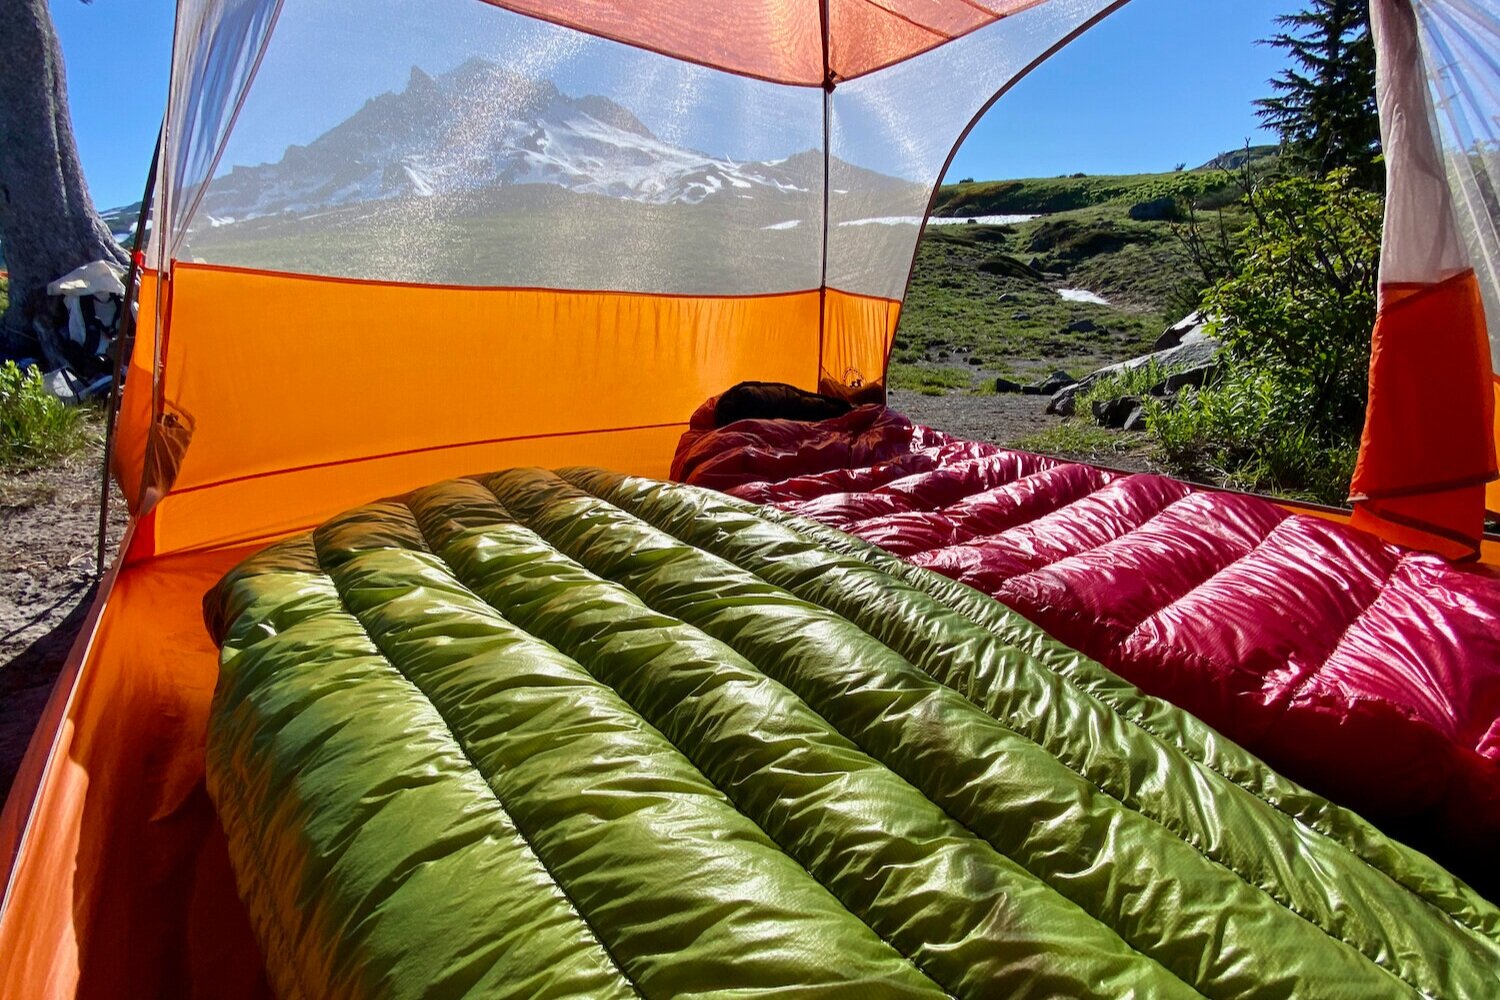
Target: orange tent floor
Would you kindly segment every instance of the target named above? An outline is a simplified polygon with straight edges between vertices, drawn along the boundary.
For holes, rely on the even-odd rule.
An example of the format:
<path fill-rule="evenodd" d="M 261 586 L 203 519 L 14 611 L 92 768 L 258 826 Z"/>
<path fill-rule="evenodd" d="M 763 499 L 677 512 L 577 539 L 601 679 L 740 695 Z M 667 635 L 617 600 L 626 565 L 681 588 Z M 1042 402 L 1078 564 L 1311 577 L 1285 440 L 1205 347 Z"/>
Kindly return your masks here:
<path fill-rule="evenodd" d="M 156 558 L 125 567 L 105 584 L 47 706 L 0 819 L 0 859 L 9 863 L 0 918 L 0 996 L 40 998 L 133 996 L 247 998 L 269 997 L 259 953 L 233 883 L 223 836 L 203 782 L 203 744 L 218 655 L 201 620 L 201 595 L 253 547 Z"/>

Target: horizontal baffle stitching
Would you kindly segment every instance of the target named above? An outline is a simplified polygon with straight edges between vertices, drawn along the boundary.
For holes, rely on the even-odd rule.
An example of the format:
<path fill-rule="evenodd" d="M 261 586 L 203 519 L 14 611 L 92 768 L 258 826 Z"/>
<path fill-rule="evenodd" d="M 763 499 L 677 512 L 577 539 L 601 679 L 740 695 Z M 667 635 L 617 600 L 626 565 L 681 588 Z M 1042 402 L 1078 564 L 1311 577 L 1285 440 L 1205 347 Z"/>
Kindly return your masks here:
<path fill-rule="evenodd" d="M 1328 648 L 1326 653 L 1287 693 L 1283 701 L 1281 714 L 1285 714 L 1290 708 L 1292 703 L 1320 672 L 1325 669 L 1348 635 L 1355 627 L 1379 602 L 1397 571 L 1406 562 L 1406 554 L 1397 557 L 1384 574 L 1369 601 L 1354 614 L 1336 639 Z"/>
<path fill-rule="evenodd" d="M 589 933 L 624 982 L 637 997 L 645 997 L 639 987 L 569 891 L 538 851 L 532 838 L 505 806 L 489 775 L 477 764 L 468 747 L 447 716 L 421 685 L 416 682 L 372 636 L 362 619 L 349 608 L 344 589 L 334 574 L 328 573 L 343 602 L 347 616 L 356 623 L 370 645 L 395 673 L 408 682 L 427 702 L 448 733 L 455 747 L 490 791 L 497 811 L 508 820 L 535 859 Z M 323 563 L 322 547 L 318 545 L 319 564 Z M 403 499 L 403 504 L 415 519 L 415 513 Z"/>
<path fill-rule="evenodd" d="M 1330 939 L 1347 947 L 1371 963 L 1373 967 L 1401 982 L 1420 995 L 1424 992 L 1399 972 L 1386 967 L 1381 962 L 1365 951 L 1363 947 L 1340 937 L 1331 930 L 1298 909 L 1288 900 L 1280 897 L 1268 887 L 1253 882 L 1228 863 L 1214 856 L 1199 845 L 1188 840 L 1168 826 L 1163 820 L 1128 802 L 1123 795 L 1102 787 L 1072 763 L 1066 760 L 1051 748 L 1044 745 L 1029 733 L 1018 730 L 1009 723 L 996 718 L 988 712 L 983 713 L 993 719 L 1004 728 L 1048 753 L 1097 791 L 1167 832 L 1175 839 L 1191 848 L 1206 860 L 1232 874 L 1242 883 L 1262 893 L 1267 899 L 1291 913 L 1318 930 Z M 929 673 L 909 661 L 897 651 L 892 649 L 854 622 L 849 621 L 854 627 L 888 650 L 923 676 L 932 679 Z M 716 557 L 778 590 L 783 589 L 759 576 L 756 572 L 714 553 Z M 690 543 L 661 528 L 656 529 L 692 547 Z M 954 610 L 954 613 L 984 630 L 961 613 Z M 824 607 L 824 611 L 846 621 L 829 609 Z M 584 487 L 578 486 L 585 492 L 595 495 Z M 609 503 L 607 498 L 597 497 L 604 502 Z M 637 517 L 633 512 L 627 512 L 631 517 Z M 652 523 L 644 518 L 637 518 L 648 523 Z M 1037 663 L 1034 657 L 1027 658 Z M 934 679 L 933 683 L 942 684 Z"/>
<path fill-rule="evenodd" d="M 1132 627 L 1126 641 L 1132 638 L 1152 619 L 1180 604 L 1210 585 L 1220 576 L 1249 559 L 1263 548 L 1280 526 L 1287 522 L 1283 520 L 1278 522 L 1257 541 L 1232 559 L 1210 572 L 1208 576 L 1198 582 L 1179 595 L 1149 613 Z"/>
<path fill-rule="evenodd" d="M 1009 488 L 1066 466 L 1050 466 L 996 485 L 975 490 L 944 506 L 900 512 L 927 515 L 947 514 L 960 504 L 985 494 Z M 878 522 L 893 515 L 885 514 L 851 521 L 847 530 L 858 535 L 857 529 L 873 526 Z M 948 544 L 949 547 L 964 544 L 978 536 L 979 531 L 971 531 L 962 538 Z M 1075 497 L 1045 511 L 1041 516 L 1052 513 L 1084 497 Z M 1086 495 L 1096 492 L 1098 488 L 1087 492 Z M 933 551 L 929 549 L 921 551 Z"/>
<path fill-rule="evenodd" d="M 1371 963 L 1372 967 L 1404 984 L 1420 995 L 1424 992 L 1398 972 L 1386 967 L 1365 951 L 1363 947 L 1339 937 L 1329 929 L 1299 910 L 1288 901 L 1280 897 L 1269 888 L 1252 881 L 1226 862 L 1214 856 L 1197 844 L 1188 840 L 1173 830 L 1162 820 L 1148 813 L 1138 805 L 1133 805 L 1122 795 L 1103 787 L 1051 748 L 1041 743 L 1029 733 L 1025 732 L 979 708 L 983 714 L 1014 735 L 1033 744 L 1052 757 L 1100 794 L 1116 802 L 1123 808 L 1138 815 L 1167 833 L 1174 839 L 1193 850 L 1210 863 L 1228 872 L 1245 885 L 1261 893 L 1269 900 L 1318 930 L 1331 940 L 1348 948 Z M 927 678 L 942 687 L 947 687 L 934 679 L 924 670 L 868 632 L 855 622 L 845 619 L 830 609 L 816 602 L 808 601 L 813 606 L 851 625 L 894 656 L 906 663 L 921 676 Z M 729 565 L 759 580 L 768 587 L 786 592 L 784 588 L 768 581 L 755 572 L 709 550 L 699 550 L 708 552 Z M 647 524 L 690 548 L 696 549 L 696 546 L 632 511 L 624 511 L 627 515 Z M 882 763 L 896 773 L 901 773 L 867 749 L 856 739 L 830 720 L 830 724 L 863 751 Z M 574 483 L 577 488 L 608 505 L 614 506 L 608 498 L 599 496 L 580 484 Z M 987 842 L 989 840 L 955 817 L 953 821 Z M 1132 944 L 1133 949 L 1161 964 L 1158 958 Z M 744 655 L 733 643 L 725 640 L 725 644 Z M 915 786 L 931 801 L 931 796 L 919 785 Z M 1012 858 L 1019 866 L 1028 867 L 1020 859 Z M 1034 877 L 1045 883 L 1047 880 L 1033 873 Z M 1091 913 L 1094 919 L 1104 923 L 1099 916 Z M 1073 901 L 1082 909 L 1089 912 L 1082 904 Z M 933 802 L 939 808 L 945 808 L 938 803 Z"/>
<path fill-rule="evenodd" d="M 1486 942 L 1493 943 L 1485 929 L 1450 911 L 1425 891 L 1375 863 L 1330 829 L 1325 829 L 1316 822 L 1288 811 L 1281 803 L 1226 773 L 1208 758 L 1176 737 L 1161 733 L 1137 714 L 1134 708 L 1120 704 L 1113 694 L 1088 690 L 1066 672 L 1047 667 L 1082 696 L 1095 699 L 1129 724 L 1179 752 L 1191 762 L 1208 770 L 1262 802 L 1297 825 L 1319 835 L 1371 869 L 1421 900 L 1444 918 Z M 941 596 L 935 591 L 948 587 L 961 587 L 972 591 L 976 598 L 994 600 L 981 592 L 922 567 L 906 563 L 863 540 L 847 537 L 822 543 L 856 558 L 877 569 L 891 572 L 957 614 L 964 615 L 947 597 Z M 817 534 L 837 530 L 808 518 L 760 508 L 768 521 L 780 524 L 810 540 Z M 1140 697 L 1171 711 L 1182 711 L 1169 703 L 1141 693 Z M 978 625 L 1002 642 L 1008 641 L 992 627 Z M 880 563 L 892 564 L 887 571 Z M 756 506 L 740 501 L 748 507 Z"/>

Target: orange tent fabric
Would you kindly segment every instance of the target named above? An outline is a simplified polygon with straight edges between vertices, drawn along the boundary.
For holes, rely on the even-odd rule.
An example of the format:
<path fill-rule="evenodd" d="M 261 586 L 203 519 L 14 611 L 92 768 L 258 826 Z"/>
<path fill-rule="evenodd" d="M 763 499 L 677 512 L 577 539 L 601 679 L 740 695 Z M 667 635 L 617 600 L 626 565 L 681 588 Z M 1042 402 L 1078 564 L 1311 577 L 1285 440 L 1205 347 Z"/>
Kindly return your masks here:
<path fill-rule="evenodd" d="M 1436 551 L 1451 558 L 1474 558 L 1484 530 L 1485 486 L 1497 477 L 1493 378 L 1485 378 L 1490 363 L 1483 309 L 1474 273 L 1470 270 L 1435 284 L 1410 287 L 1385 286 L 1374 336 L 1369 407 L 1352 492 L 1357 504 L 1353 524 L 1408 546 Z"/>
<path fill-rule="evenodd" d="M 499 6 L 593 34 L 726 71 L 784 84 L 814 86 L 852 79 L 909 58 L 1003 18 L 1039 4 L 1044 0 L 790 0 L 685 5 L 672 0 L 585 2 L 578 0 L 487 0 Z"/>

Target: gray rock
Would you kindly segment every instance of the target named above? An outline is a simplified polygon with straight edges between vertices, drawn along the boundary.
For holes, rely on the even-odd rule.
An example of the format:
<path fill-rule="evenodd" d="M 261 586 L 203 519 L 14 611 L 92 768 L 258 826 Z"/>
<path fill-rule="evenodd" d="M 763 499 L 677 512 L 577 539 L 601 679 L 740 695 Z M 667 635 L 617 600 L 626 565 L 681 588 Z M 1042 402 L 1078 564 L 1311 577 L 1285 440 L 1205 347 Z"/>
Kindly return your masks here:
<path fill-rule="evenodd" d="M 1056 370 L 1045 379 L 1024 388 L 1028 394 L 1046 395 L 1050 396 L 1062 389 L 1072 384 L 1077 380 L 1064 370 Z"/>
<path fill-rule="evenodd" d="M 1095 332 L 1100 329 L 1098 324 L 1088 319 L 1080 319 L 1069 324 L 1065 327 L 1065 331 L 1076 333 L 1088 333 Z"/>
<path fill-rule="evenodd" d="M 1046 409 L 1046 413 L 1064 417 L 1072 417 L 1076 411 L 1076 397 L 1081 388 L 1079 384 L 1075 383 L 1060 390 L 1052 396 Z"/>
<path fill-rule="evenodd" d="M 1136 406 L 1126 418 L 1122 426 L 1122 430 L 1129 431 L 1144 431 L 1146 427 L 1144 412 L 1144 406 Z"/>
<path fill-rule="evenodd" d="M 1208 320 L 1200 311 L 1192 313 L 1164 331 L 1154 343 L 1153 350 L 1159 351 L 1178 346 L 1191 335 L 1207 336 L 1206 331 Z"/>
<path fill-rule="evenodd" d="M 1122 429 L 1130 418 L 1144 407 L 1141 400 L 1134 397 L 1127 396 L 1112 400 L 1096 400 L 1091 407 L 1095 421 L 1102 426 L 1118 429 Z"/>
<path fill-rule="evenodd" d="M 1085 386 L 1106 377 L 1135 369 L 1153 363 L 1163 367 L 1190 368 L 1214 364 L 1221 344 L 1205 334 L 1200 333 L 1184 339 L 1179 345 L 1100 368 L 1079 381 Z"/>
<path fill-rule="evenodd" d="M 1200 388 L 1216 377 L 1220 367 L 1217 362 L 1209 362 L 1171 374 L 1156 387 L 1152 391 L 1154 395 L 1171 395 L 1187 387 Z"/>
<path fill-rule="evenodd" d="M 995 389 L 997 393 L 1008 394 L 1018 394 L 1023 392 L 1025 387 L 1019 383 L 1003 377 L 996 377 L 994 381 Z"/>

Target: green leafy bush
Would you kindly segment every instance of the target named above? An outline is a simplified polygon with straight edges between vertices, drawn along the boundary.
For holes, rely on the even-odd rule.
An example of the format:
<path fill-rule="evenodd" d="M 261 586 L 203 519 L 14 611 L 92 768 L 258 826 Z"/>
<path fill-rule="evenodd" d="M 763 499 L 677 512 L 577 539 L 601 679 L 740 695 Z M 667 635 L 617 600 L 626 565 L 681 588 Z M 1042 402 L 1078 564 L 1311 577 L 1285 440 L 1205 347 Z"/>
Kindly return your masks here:
<path fill-rule="evenodd" d="M 1308 401 L 1273 375 L 1240 362 L 1230 362 L 1228 371 L 1215 388 L 1199 391 L 1185 390 L 1172 399 L 1146 401 L 1146 426 L 1168 463 L 1182 473 L 1233 488 L 1335 505 L 1344 503 L 1358 450 L 1358 436 L 1328 435 L 1302 421 Z"/>
<path fill-rule="evenodd" d="M 79 409 L 67 407 L 44 389 L 41 373 L 34 369 L 22 370 L 14 361 L 6 361 L 0 368 L 0 468 L 14 470 L 35 468 L 78 451 L 85 443 L 87 432 L 83 414 Z"/>
<path fill-rule="evenodd" d="M 1147 409 L 1148 426 L 1170 461 L 1187 471 L 1206 473 L 1234 485 L 1332 503 L 1344 503 L 1364 417 L 1371 333 L 1375 313 L 1382 206 L 1381 196 L 1359 188 L 1347 169 L 1318 180 L 1292 176 L 1251 190 L 1245 202 L 1253 220 L 1236 241 L 1232 272 L 1204 292 L 1203 305 L 1225 346 L 1226 374 L 1214 388 L 1180 396 L 1171 407 L 1157 404 Z"/>
<path fill-rule="evenodd" d="M 1164 365 L 1153 359 L 1144 364 L 1118 372 L 1095 381 L 1075 396 L 1076 410 L 1080 415 L 1090 416 L 1093 402 L 1109 402 L 1129 395 L 1145 400 L 1152 389 L 1183 368 L 1179 365 Z"/>

